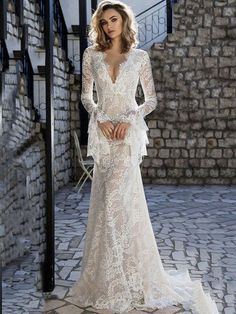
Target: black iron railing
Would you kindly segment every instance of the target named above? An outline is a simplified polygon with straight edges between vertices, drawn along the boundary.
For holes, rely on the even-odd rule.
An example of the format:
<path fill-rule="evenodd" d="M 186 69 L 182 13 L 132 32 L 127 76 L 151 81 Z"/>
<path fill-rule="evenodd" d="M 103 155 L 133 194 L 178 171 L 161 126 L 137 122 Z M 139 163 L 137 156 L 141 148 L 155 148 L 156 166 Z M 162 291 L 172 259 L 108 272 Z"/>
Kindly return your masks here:
<path fill-rule="evenodd" d="M 62 48 L 65 52 L 66 60 L 68 57 L 68 52 L 67 33 L 67 29 L 64 17 L 61 6 L 59 0 L 54 0 L 54 7 L 53 11 L 54 15 L 54 20 L 56 28 L 55 31 L 58 33 L 61 40 L 61 46 Z"/>
<path fill-rule="evenodd" d="M 91 0 L 91 13 L 93 14 L 97 7 L 97 2 L 99 1 L 95 0 Z"/>
<path fill-rule="evenodd" d="M 35 108 L 34 103 L 34 73 L 32 65 L 28 51 L 28 25 L 24 23 L 23 28 L 23 35 L 21 41 L 21 47 L 20 58 L 22 62 L 23 69 L 23 73 L 25 77 L 26 83 L 26 93 L 31 102 L 31 106 L 33 110 L 35 115 L 34 120 L 34 122 L 38 122 L 40 120 L 40 116 L 37 108 Z"/>
<path fill-rule="evenodd" d="M 3 101 L 4 97 L 5 81 L 5 73 L 1 71 L 0 72 L 0 139 L 3 133 Z M 1 292 L 0 295 L 1 297 Z"/>
<path fill-rule="evenodd" d="M 39 12 L 40 16 L 43 18 L 44 21 L 45 13 L 45 0 L 38 0 Z"/>
<path fill-rule="evenodd" d="M 177 3 L 177 0 L 166 0 L 166 8 L 167 24 L 167 33 L 172 33 L 173 29 L 172 21 L 173 19 L 173 9 L 172 9 L 174 4 Z"/>
<path fill-rule="evenodd" d="M 28 26 L 26 23 L 23 27 L 23 35 L 21 41 L 21 59 L 23 67 L 23 73 L 25 76 L 27 86 L 26 89 L 28 98 L 30 99 L 32 104 L 33 104 L 33 70 L 31 62 L 29 57 L 28 50 Z"/>
<path fill-rule="evenodd" d="M 5 40 L 7 36 L 7 7 L 8 1 L 6 0 L 1 0 L 0 3 L 0 38 L 3 40 Z"/>
<path fill-rule="evenodd" d="M 42 275 L 42 282 L 43 292 L 50 292 L 54 290 L 55 286 L 55 223 L 54 214 L 55 210 L 54 189 L 54 117 L 54 108 L 53 87 L 54 83 L 53 68 L 53 44 L 54 40 L 53 21 L 53 0 L 47 0 L 45 4 L 45 30 L 46 70 L 46 117 L 45 139 L 46 157 L 46 207 L 45 238 L 46 244 L 44 261 L 41 265 Z"/>
<path fill-rule="evenodd" d="M 139 32 L 138 31 L 139 37 L 139 47 L 142 47 L 149 43 L 153 41 L 166 32 L 166 23 L 167 25 L 165 14 L 164 14 L 166 6 L 166 1 L 164 0 L 159 1 L 159 2 L 147 9 L 135 16 L 138 24 Z"/>
<path fill-rule="evenodd" d="M 23 5 L 23 0 L 13 0 L 15 11 L 15 13 L 19 20 L 19 25 L 23 25 L 24 21 L 22 20 L 24 20 Z"/>
<path fill-rule="evenodd" d="M 31 62 L 29 56 L 28 51 L 25 51 L 25 52 L 22 59 L 23 67 L 23 72 L 25 76 L 27 84 L 27 95 L 30 100 L 31 100 L 31 104 L 33 105 L 34 98 L 33 79 L 33 74 L 34 74 Z"/>
<path fill-rule="evenodd" d="M 4 98 L 5 76 L 5 75 L 4 71 L 8 68 L 9 64 L 8 59 L 9 61 L 9 56 L 6 48 L 5 41 L 5 40 L 7 36 L 7 0 L 1 0 L 0 3 L 0 45 L 1 43 L 0 52 L 0 136 L 2 136 L 3 130 L 3 116 L 2 111 L 3 113 L 3 107 L 2 103 Z M 2 300 L 2 290 L 0 290 L 0 296 Z"/>
<path fill-rule="evenodd" d="M 1 40 L 0 55 L 0 72 L 5 72 L 6 68 L 7 70 L 9 66 L 9 56 L 6 46 L 5 42 L 2 38 Z"/>

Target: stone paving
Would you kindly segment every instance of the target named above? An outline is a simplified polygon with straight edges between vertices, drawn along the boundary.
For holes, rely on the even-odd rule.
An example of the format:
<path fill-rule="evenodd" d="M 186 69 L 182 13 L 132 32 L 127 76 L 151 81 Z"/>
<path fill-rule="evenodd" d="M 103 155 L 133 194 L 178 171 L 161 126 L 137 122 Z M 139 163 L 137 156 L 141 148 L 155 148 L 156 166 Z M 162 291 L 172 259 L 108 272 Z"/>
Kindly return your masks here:
<path fill-rule="evenodd" d="M 236 186 L 188 186 L 144 185 L 150 216 L 163 264 L 165 269 L 179 269 L 188 268 L 192 279 L 201 279 L 205 290 L 209 292 L 216 301 L 220 314 L 236 314 Z M 35 271 L 31 255 L 25 256 L 6 267 L 3 271 L 3 314 L 51 313 L 64 314 L 84 314 L 95 313 L 108 314 L 108 311 L 96 311 L 91 308 L 82 309 L 67 297 L 68 289 L 80 277 L 80 264 L 82 256 L 87 219 L 87 215 L 91 185 L 88 183 L 79 195 L 73 188 L 74 184 L 71 183 L 56 193 L 56 228 L 55 232 L 56 238 L 56 287 L 52 293 L 42 295 L 34 286 Z M 174 306 L 165 310 L 153 311 L 157 314 L 191 313 Z M 143 313 L 143 311 L 133 311 L 128 314 Z"/>

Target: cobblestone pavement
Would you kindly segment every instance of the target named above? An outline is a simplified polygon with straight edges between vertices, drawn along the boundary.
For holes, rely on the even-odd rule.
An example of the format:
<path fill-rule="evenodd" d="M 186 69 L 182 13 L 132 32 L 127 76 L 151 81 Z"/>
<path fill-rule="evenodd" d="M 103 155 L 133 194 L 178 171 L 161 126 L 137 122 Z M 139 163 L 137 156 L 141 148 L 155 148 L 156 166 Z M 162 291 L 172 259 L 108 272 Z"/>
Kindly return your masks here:
<path fill-rule="evenodd" d="M 205 290 L 210 292 L 212 298 L 216 300 L 219 312 L 223 314 L 236 314 L 236 186 L 183 186 L 145 185 L 145 192 L 148 204 L 150 216 L 163 264 L 165 269 L 176 269 L 188 268 L 192 279 L 201 279 Z M 81 194 L 76 194 L 71 183 L 56 193 L 56 266 L 56 287 L 52 293 L 43 295 L 35 290 L 34 283 L 35 270 L 30 256 L 25 256 L 3 270 L 3 314 L 40 313 L 76 314 L 96 313 L 109 314 L 105 311 L 96 311 L 91 308 L 82 309 L 70 302 L 70 298 L 66 296 L 69 288 L 80 276 L 80 264 L 82 256 L 87 219 L 87 214 L 91 187 L 88 182 Z M 165 310 L 152 312 L 158 314 L 190 313 L 174 306 Z M 130 313 L 146 313 L 141 311 L 131 311 Z"/>

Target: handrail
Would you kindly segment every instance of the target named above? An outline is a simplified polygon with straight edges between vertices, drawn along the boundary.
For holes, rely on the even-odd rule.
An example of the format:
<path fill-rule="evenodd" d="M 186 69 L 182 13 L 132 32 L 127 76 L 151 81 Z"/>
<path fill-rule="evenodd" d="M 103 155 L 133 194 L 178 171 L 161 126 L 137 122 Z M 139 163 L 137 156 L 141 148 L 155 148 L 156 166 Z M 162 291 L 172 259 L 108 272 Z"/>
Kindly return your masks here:
<path fill-rule="evenodd" d="M 167 2 L 164 0 L 160 0 L 159 2 L 147 9 L 137 15 L 136 16 L 138 25 L 139 47 L 140 48 L 155 40 L 157 38 L 163 34 L 164 36 L 165 32 L 166 20 L 164 15 L 166 6 L 165 2 Z"/>
<path fill-rule="evenodd" d="M 5 80 L 5 73 L 0 71 L 0 137 L 2 136 L 3 132 L 3 104 L 2 104 L 4 97 Z"/>
<path fill-rule="evenodd" d="M 1 0 L 0 3 L 0 38 L 3 40 L 5 40 L 7 36 L 7 7 L 8 1 L 6 0 Z"/>
<path fill-rule="evenodd" d="M 1 72 L 5 72 L 5 70 L 9 68 L 9 56 L 8 51 L 6 47 L 5 41 L 2 39 L 1 39 L 0 56 L 0 63 L 1 61 L 0 66 L 1 66 L 0 70 Z"/>
<path fill-rule="evenodd" d="M 172 33 L 172 20 L 173 16 L 172 9 L 173 5 L 178 1 L 176 0 L 162 0 L 136 15 L 138 25 L 139 29 L 139 47 L 145 46 L 149 43 L 154 41 L 158 37 L 166 33 Z"/>
<path fill-rule="evenodd" d="M 157 3 L 153 5 L 147 9 L 141 12 L 135 16 L 136 18 L 140 16 L 149 11 L 158 5 L 163 2 L 165 2 L 165 0 L 162 0 Z"/>
<path fill-rule="evenodd" d="M 55 224 L 54 214 L 55 210 L 54 189 L 54 121 L 53 87 L 54 83 L 53 66 L 53 44 L 54 40 L 53 21 L 53 0 L 47 0 L 45 3 L 45 30 L 46 70 L 46 117 L 45 145 L 46 151 L 46 201 L 45 203 L 46 207 L 45 238 L 46 243 L 44 263 L 41 264 L 42 276 L 42 284 L 43 292 L 49 292 L 54 290 L 55 286 L 55 229 L 54 222 Z"/>
<path fill-rule="evenodd" d="M 1 37 L 0 58 L 0 67 L 1 65 L 0 72 L 0 136 L 2 136 L 3 132 L 3 106 L 2 102 L 4 98 L 4 94 L 5 90 L 4 91 L 5 85 L 5 74 L 4 72 L 8 69 L 9 65 L 9 56 L 6 45 L 5 40 L 5 36 L 6 34 L 4 30 L 1 30 Z M 6 22 L 5 18 L 3 16 L 6 14 L 1 14 L 1 25 L 4 29 L 4 22 Z M 4 8 L 4 6 L 2 2 L 1 5 L 0 9 Z M 0 295 L 1 297 L 1 293 L 0 291 Z M 1 1 L 4 2 L 6 1 Z"/>
<path fill-rule="evenodd" d="M 173 9 L 172 9 L 174 4 L 177 3 L 177 0 L 166 0 L 167 4 L 166 3 L 167 10 L 166 8 L 167 16 L 167 33 L 172 33 L 173 29 L 172 23 L 173 13 Z"/>
<path fill-rule="evenodd" d="M 43 34 L 45 34 L 45 1 L 43 0 L 37 0 L 39 19 L 39 21 L 44 30 Z M 44 35 L 42 44 L 42 48 L 45 47 L 45 35 Z"/>
<path fill-rule="evenodd" d="M 45 14 L 45 1 L 43 0 L 38 0 L 38 2 L 40 14 L 44 20 Z"/>
<path fill-rule="evenodd" d="M 13 0 L 15 11 L 16 16 L 18 16 L 19 20 L 19 24 L 22 25 L 23 25 L 24 21 L 22 20 L 24 20 L 23 5 L 23 0 Z"/>
<path fill-rule="evenodd" d="M 22 59 L 23 67 L 23 72 L 26 78 L 27 84 L 27 95 L 28 97 L 31 101 L 32 107 L 33 105 L 34 100 L 33 77 L 33 70 L 31 62 L 29 56 L 28 51 L 25 51 L 25 52 Z"/>
<path fill-rule="evenodd" d="M 31 61 L 29 56 L 28 49 L 28 25 L 24 23 L 23 28 L 23 33 L 21 51 L 21 57 L 23 68 L 23 72 L 25 76 L 27 84 L 26 89 L 28 98 L 29 98 L 31 102 L 31 106 L 33 110 L 35 115 L 34 120 L 34 122 L 38 122 L 40 120 L 40 116 L 36 107 L 35 109 L 34 102 L 34 73 Z"/>
<path fill-rule="evenodd" d="M 53 9 L 54 16 L 54 20 L 56 24 L 56 30 L 60 36 L 61 40 L 61 46 L 64 51 L 65 51 L 66 59 L 67 61 L 68 57 L 68 51 L 67 32 L 67 28 L 62 10 L 59 0 L 54 0 L 54 11 Z"/>

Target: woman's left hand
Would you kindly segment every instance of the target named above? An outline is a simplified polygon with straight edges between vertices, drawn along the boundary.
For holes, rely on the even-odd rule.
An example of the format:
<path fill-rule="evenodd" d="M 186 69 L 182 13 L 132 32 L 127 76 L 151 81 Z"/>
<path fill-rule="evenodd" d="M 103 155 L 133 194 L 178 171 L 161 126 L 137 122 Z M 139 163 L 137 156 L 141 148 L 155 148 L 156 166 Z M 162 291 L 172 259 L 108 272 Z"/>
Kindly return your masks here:
<path fill-rule="evenodd" d="M 114 130 L 113 131 L 112 139 L 124 139 L 127 133 L 128 128 L 130 127 L 130 123 L 126 122 L 121 122 L 116 125 Z"/>

